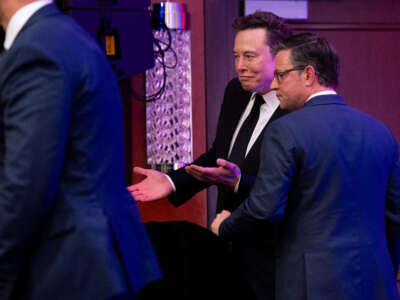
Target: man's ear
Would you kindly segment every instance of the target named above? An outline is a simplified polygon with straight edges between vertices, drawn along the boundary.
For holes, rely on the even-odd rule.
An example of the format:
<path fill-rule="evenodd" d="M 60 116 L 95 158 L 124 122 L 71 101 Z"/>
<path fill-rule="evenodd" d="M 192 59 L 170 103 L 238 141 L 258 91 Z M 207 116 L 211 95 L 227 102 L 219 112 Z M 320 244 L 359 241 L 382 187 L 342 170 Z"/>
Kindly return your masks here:
<path fill-rule="evenodd" d="M 308 64 L 305 68 L 303 73 L 306 81 L 308 85 L 312 85 L 317 79 L 317 75 L 315 70 L 313 66 L 309 65 Z"/>

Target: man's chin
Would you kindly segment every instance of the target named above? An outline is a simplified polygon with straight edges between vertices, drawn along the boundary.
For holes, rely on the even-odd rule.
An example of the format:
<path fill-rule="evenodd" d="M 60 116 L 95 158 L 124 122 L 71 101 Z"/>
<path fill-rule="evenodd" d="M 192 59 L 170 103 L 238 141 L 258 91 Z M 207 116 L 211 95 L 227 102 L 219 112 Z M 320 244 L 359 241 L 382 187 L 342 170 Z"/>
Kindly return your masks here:
<path fill-rule="evenodd" d="M 242 88 L 247 91 L 252 92 L 253 92 L 254 88 L 254 86 L 253 85 L 249 83 L 244 81 L 240 81 Z"/>
<path fill-rule="evenodd" d="M 281 98 L 277 96 L 277 97 L 279 101 L 279 107 L 282 109 L 287 109 L 287 103 L 285 103 L 285 102 L 281 100 Z"/>

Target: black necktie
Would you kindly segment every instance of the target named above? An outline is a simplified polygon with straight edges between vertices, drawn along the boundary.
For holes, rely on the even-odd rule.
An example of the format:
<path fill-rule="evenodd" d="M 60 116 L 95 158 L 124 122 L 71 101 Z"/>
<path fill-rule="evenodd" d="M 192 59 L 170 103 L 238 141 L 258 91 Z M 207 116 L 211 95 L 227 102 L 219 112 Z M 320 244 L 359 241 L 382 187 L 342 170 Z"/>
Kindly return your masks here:
<path fill-rule="evenodd" d="M 233 162 L 238 165 L 240 165 L 244 159 L 249 142 L 259 118 L 260 110 L 260 106 L 265 103 L 265 102 L 262 96 L 257 93 L 255 99 L 252 109 L 250 113 L 242 125 L 237 136 L 231 152 L 229 157 L 229 161 Z"/>

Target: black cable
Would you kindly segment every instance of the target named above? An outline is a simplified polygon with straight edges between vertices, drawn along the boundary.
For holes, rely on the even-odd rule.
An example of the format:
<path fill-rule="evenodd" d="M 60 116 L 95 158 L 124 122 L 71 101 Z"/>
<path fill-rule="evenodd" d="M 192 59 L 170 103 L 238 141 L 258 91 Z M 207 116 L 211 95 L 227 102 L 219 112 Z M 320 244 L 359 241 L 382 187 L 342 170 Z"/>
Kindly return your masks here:
<path fill-rule="evenodd" d="M 178 63 L 178 58 L 176 53 L 172 48 L 172 38 L 170 29 L 167 26 L 163 18 L 156 17 L 153 11 L 148 10 L 126 9 L 117 9 L 113 7 L 117 1 L 115 0 L 97 0 L 97 8 L 92 8 L 72 7 L 64 0 L 56 0 L 59 4 L 61 1 L 62 10 L 65 12 L 72 9 L 77 10 L 92 10 L 99 11 L 100 25 L 98 35 L 101 30 L 112 26 L 110 25 L 112 12 L 121 11 L 143 12 L 147 13 L 150 12 L 152 19 L 153 26 L 162 32 L 162 36 L 167 35 L 167 41 L 165 42 L 160 39 L 155 38 L 153 34 L 154 56 L 155 64 L 159 64 L 162 69 L 162 84 L 158 91 L 150 95 L 144 95 L 137 92 L 130 86 L 128 90 L 135 100 L 143 102 L 154 102 L 161 98 L 165 91 L 167 78 L 167 69 L 175 69 Z M 174 63 L 170 65 L 167 64 L 166 59 L 166 54 L 169 50 L 171 52 L 174 59 Z M 119 78 L 125 72 L 122 70 L 117 70 L 114 64 L 113 66 L 114 70 Z"/>
<path fill-rule="evenodd" d="M 178 60 L 176 53 L 171 47 L 172 43 L 172 38 L 171 33 L 169 29 L 166 25 L 164 20 L 162 19 L 156 21 L 161 21 L 161 28 L 158 30 L 165 31 L 168 37 L 167 42 L 158 39 L 153 36 L 153 43 L 155 47 L 154 52 L 155 63 L 157 63 L 162 67 L 163 77 L 163 81 L 162 85 L 158 91 L 150 95 L 142 95 L 137 92 L 131 87 L 129 87 L 129 93 L 133 96 L 135 100 L 142 102 L 152 102 L 156 101 L 161 98 L 165 91 L 167 78 L 167 69 L 173 69 L 177 66 Z M 175 61 L 173 65 L 168 65 L 165 60 L 167 51 L 171 51 Z"/>

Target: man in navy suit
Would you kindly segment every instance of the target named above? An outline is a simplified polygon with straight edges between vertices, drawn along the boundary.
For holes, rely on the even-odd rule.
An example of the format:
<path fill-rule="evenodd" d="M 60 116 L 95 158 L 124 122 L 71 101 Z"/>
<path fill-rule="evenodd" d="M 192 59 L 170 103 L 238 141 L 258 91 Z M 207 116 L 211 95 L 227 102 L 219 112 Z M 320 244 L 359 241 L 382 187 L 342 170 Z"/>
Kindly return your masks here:
<path fill-rule="evenodd" d="M 125 187 L 121 111 L 121 101 L 117 82 L 105 55 L 92 38 L 69 17 L 62 15 L 55 5 L 48 0 L 0 0 L 0 22 L 6 33 L 4 45 L 6 50 L 0 58 L 0 300 L 85 299 L 101 300 L 116 297 L 135 299 L 141 288 L 149 282 L 160 278 L 161 274 L 151 245 L 139 216 L 135 202 Z"/>
<path fill-rule="evenodd" d="M 275 76 L 271 86 L 277 93 L 281 107 L 293 111 L 273 123 L 265 134 L 262 149 L 260 171 L 249 197 L 232 215 L 227 210 L 219 214 L 212 225 L 213 231 L 227 241 L 238 240 L 262 226 L 280 221 L 280 234 L 277 252 L 276 273 L 276 300 L 318 299 L 331 300 L 399 299 L 385 232 L 385 225 L 398 233 L 387 238 L 398 240 L 400 217 L 400 171 L 398 146 L 392 134 L 385 125 L 368 115 L 348 106 L 340 96 L 335 93 L 338 79 L 338 57 L 326 39 L 313 34 L 301 34 L 293 36 L 274 48 L 276 54 Z"/>
<path fill-rule="evenodd" d="M 226 87 L 223 101 L 220 111 L 215 140 L 211 148 L 195 160 L 192 164 L 178 170 L 168 173 L 169 179 L 163 174 L 154 170 L 147 170 L 135 167 L 134 171 L 148 177 L 136 185 L 129 187 L 136 199 L 142 201 L 153 201 L 167 197 L 172 204 L 178 207 L 190 199 L 198 192 L 212 185 L 218 185 L 217 213 L 223 210 L 234 211 L 248 195 L 258 171 L 260 148 L 263 134 L 271 122 L 287 113 L 279 107 L 279 103 L 274 91 L 270 91 L 270 85 L 273 79 L 273 73 L 275 58 L 270 49 L 279 42 L 288 37 L 291 33 L 283 19 L 269 12 L 257 12 L 250 15 L 237 18 L 232 27 L 238 31 L 235 37 L 233 53 L 235 65 L 238 77 L 230 81 Z M 250 234 L 247 240 L 234 245 L 234 249 L 238 254 L 240 262 L 257 299 L 273 299 L 274 266 L 273 259 L 275 241 L 273 233 L 277 230 L 273 225 L 263 229 L 271 232 L 270 238 L 260 242 L 258 233 Z M 241 131 L 257 105 L 259 100 L 256 125 L 251 129 L 243 132 L 247 135 L 247 140 L 242 138 Z M 242 151 L 242 156 L 232 154 Z M 239 146 L 242 150 L 236 151 Z"/>

